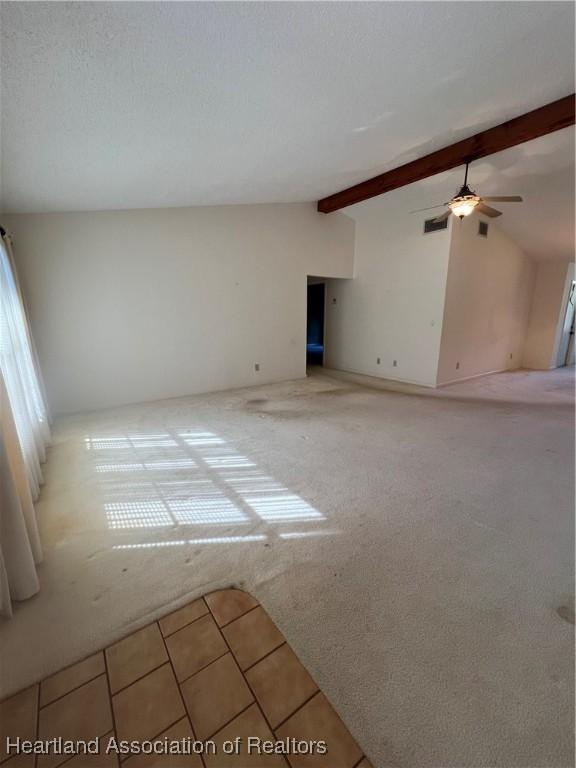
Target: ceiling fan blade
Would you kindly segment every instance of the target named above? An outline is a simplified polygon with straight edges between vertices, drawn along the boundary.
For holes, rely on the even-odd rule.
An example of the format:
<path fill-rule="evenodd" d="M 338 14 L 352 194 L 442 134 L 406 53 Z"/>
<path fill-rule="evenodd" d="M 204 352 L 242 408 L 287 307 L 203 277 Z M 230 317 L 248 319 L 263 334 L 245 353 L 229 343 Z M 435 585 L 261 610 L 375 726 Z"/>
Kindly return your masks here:
<path fill-rule="evenodd" d="M 499 202 L 523 202 L 523 198 L 517 194 L 513 196 L 489 196 L 483 197 L 480 199 L 484 201 Z"/>
<path fill-rule="evenodd" d="M 495 209 L 489 206 L 483 204 L 483 202 L 481 202 L 476 206 L 475 210 L 480 212 L 489 217 L 493 218 L 502 215 L 502 212 Z"/>
<path fill-rule="evenodd" d="M 444 221 L 451 215 L 452 212 L 449 208 L 446 212 L 434 219 L 434 223 L 440 223 Z"/>
<path fill-rule="evenodd" d="M 429 207 L 415 210 L 408 212 L 411 214 L 435 209 L 436 208 L 442 207 L 447 204 L 445 203 L 441 204 Z"/>

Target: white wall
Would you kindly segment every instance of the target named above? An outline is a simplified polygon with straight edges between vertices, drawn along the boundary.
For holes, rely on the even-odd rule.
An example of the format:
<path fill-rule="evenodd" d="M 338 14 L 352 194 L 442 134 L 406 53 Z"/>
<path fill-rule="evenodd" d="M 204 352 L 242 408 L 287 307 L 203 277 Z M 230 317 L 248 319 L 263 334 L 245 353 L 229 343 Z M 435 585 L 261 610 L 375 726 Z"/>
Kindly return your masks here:
<path fill-rule="evenodd" d="M 325 366 L 384 378 L 413 382 L 429 386 L 435 386 L 439 351 L 450 240 L 450 229 L 423 235 L 424 218 L 435 213 L 414 215 L 408 212 L 416 207 L 413 185 L 346 210 L 356 219 L 355 280 L 328 280 L 326 300 L 326 339 Z"/>
<path fill-rule="evenodd" d="M 518 246 L 491 220 L 487 237 L 478 236 L 479 216 L 475 214 L 453 224 L 437 383 L 441 384 L 490 372 L 517 368 L 521 365 L 525 334 L 527 330 L 534 275 L 534 265 Z"/>
<path fill-rule="evenodd" d="M 567 300 L 571 282 L 574 278 L 574 263 L 566 262 L 542 261 L 537 264 L 536 274 L 523 360 L 525 367 L 539 369 L 547 369 L 555 367 L 557 363 L 557 352 L 563 325 Z"/>
<path fill-rule="evenodd" d="M 423 223 L 428 213 L 409 214 L 417 204 L 412 186 L 349 209 L 349 214 L 318 215 L 311 204 L 234 206 L 86 213 L 4 215 L 3 224 L 15 235 L 15 249 L 52 410 L 58 414 L 301 377 L 305 375 L 306 275 L 324 276 L 326 280 L 325 364 L 329 367 L 430 386 L 521 365 L 546 368 L 554 364 L 569 273 L 567 263 L 549 262 L 538 264 L 535 288 L 531 288 L 536 267 L 493 221 L 487 239 L 477 236 L 478 216 L 452 222 L 449 230 L 423 235 Z"/>
<path fill-rule="evenodd" d="M 351 277 L 353 268 L 354 221 L 342 214 L 327 216 L 316 213 L 312 204 L 293 204 L 55 214 L 4 215 L 3 224 L 14 235 L 16 259 L 30 309 L 33 329 L 51 407 L 55 413 L 80 411 L 305 376 L 306 274 Z M 254 363 L 260 363 L 260 373 L 255 372 Z"/>
<path fill-rule="evenodd" d="M 575 297 L 573 288 L 576 288 L 574 281 L 574 267 L 572 264 L 567 273 L 566 285 L 561 304 L 561 310 L 560 321 L 557 335 L 555 340 L 556 352 L 554 359 L 556 367 L 574 364 L 573 344 L 571 353 L 568 355 L 568 349 L 571 344 L 571 336 L 573 335 L 574 317 L 574 305 Z"/>
<path fill-rule="evenodd" d="M 447 231 L 423 235 L 423 221 L 437 212 L 409 213 L 420 204 L 422 192 L 412 186 L 348 209 L 356 221 L 355 280 L 330 280 L 326 283 L 326 366 L 375 376 L 432 386 L 496 371 L 517 368 L 522 364 L 524 341 L 528 325 L 535 268 L 533 263 L 514 242 L 491 220 L 487 239 L 478 235 L 478 214 L 461 221 L 451 218 Z"/>

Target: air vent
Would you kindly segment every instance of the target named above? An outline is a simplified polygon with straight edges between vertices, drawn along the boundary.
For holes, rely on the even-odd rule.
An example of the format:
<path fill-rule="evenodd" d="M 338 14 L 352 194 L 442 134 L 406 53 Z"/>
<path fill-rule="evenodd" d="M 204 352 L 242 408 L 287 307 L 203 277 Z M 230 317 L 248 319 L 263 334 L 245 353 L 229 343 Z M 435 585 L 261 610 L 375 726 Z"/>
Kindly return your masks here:
<path fill-rule="evenodd" d="M 487 237 L 488 231 L 488 222 L 483 221 L 479 221 L 478 235 L 485 237 Z"/>
<path fill-rule="evenodd" d="M 429 219 L 424 221 L 424 233 L 429 233 L 447 229 L 448 225 L 448 218 L 441 221 L 437 221 L 436 219 Z"/>

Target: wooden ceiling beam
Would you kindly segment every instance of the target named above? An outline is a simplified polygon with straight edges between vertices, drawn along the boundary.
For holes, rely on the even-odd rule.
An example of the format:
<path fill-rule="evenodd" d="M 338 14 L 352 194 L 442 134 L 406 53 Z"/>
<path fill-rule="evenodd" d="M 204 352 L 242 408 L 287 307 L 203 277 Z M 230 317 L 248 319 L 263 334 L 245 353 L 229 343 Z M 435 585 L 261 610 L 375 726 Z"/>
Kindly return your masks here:
<path fill-rule="evenodd" d="M 323 213 L 330 213 L 431 176 L 529 141 L 569 126 L 575 124 L 575 93 L 436 151 L 320 200 L 317 204 L 317 210 Z"/>

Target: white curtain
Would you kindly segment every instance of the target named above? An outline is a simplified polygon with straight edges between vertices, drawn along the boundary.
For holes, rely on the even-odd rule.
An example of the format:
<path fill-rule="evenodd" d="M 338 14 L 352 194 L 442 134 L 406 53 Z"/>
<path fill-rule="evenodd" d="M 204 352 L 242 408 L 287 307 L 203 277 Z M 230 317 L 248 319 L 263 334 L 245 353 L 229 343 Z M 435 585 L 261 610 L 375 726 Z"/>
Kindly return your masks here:
<path fill-rule="evenodd" d="M 38 496 L 42 480 L 41 464 L 45 459 L 45 448 L 51 438 L 46 407 L 33 343 L 22 295 L 17 278 L 9 237 L 0 238 L 0 615 L 10 616 L 12 612 L 11 601 L 27 599 L 38 591 L 39 585 L 35 565 L 43 559 L 33 504 Z"/>

